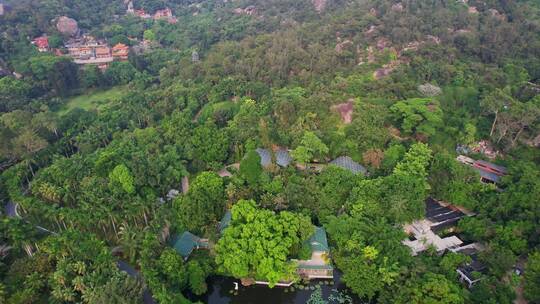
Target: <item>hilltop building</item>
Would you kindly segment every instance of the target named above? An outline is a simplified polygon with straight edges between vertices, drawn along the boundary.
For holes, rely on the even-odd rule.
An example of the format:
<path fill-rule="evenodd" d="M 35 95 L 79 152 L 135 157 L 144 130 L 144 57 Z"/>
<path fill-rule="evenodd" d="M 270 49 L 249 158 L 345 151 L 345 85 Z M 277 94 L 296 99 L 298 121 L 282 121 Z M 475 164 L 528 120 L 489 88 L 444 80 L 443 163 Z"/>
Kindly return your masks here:
<path fill-rule="evenodd" d="M 49 51 L 49 44 L 48 37 L 46 36 L 36 37 L 31 43 L 37 47 L 39 52 L 45 52 Z"/>
<path fill-rule="evenodd" d="M 111 51 L 110 47 L 106 46 L 99 46 L 95 48 L 95 57 L 98 58 L 109 58 L 111 55 Z"/>
<path fill-rule="evenodd" d="M 117 60 L 127 60 L 129 55 L 129 47 L 124 44 L 120 43 L 119 43 L 112 48 L 112 57 Z"/>

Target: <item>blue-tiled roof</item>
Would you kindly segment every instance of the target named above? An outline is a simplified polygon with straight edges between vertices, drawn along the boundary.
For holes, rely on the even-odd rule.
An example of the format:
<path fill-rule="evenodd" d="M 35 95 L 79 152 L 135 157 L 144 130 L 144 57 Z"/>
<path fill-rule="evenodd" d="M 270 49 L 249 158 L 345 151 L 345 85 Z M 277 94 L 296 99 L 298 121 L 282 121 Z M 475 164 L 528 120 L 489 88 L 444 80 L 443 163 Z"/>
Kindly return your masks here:
<path fill-rule="evenodd" d="M 186 230 L 182 235 L 176 237 L 173 241 L 173 247 L 182 257 L 187 258 L 191 254 L 194 249 L 203 248 L 208 248 L 208 243 L 203 241 L 197 236 L 193 234 Z"/>
<path fill-rule="evenodd" d="M 317 251 L 328 252 L 329 250 L 326 233 L 325 229 L 321 227 L 315 227 L 315 231 L 311 237 L 310 236 L 309 242 L 312 251 Z"/>
<path fill-rule="evenodd" d="M 272 161 L 272 158 L 271 153 L 269 150 L 260 148 L 257 148 L 256 151 L 259 155 L 261 159 L 261 165 L 264 167 L 266 167 L 270 165 Z"/>
<path fill-rule="evenodd" d="M 364 167 L 347 156 L 341 156 L 332 161 L 330 164 L 332 164 L 348 170 L 356 174 L 361 173 L 365 175 L 367 172 L 366 168 Z"/>
<path fill-rule="evenodd" d="M 292 158 L 287 150 L 283 149 L 280 149 L 275 153 L 276 157 L 276 162 L 279 166 L 283 167 L 287 167 L 292 161 Z"/>

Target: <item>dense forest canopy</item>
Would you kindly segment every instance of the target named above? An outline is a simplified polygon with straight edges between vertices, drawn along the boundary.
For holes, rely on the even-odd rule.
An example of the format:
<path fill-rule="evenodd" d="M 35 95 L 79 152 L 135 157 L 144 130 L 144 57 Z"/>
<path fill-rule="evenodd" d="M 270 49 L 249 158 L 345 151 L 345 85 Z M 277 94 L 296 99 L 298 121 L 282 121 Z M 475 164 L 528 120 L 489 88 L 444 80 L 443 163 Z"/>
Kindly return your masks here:
<path fill-rule="evenodd" d="M 271 287 L 282 281 L 301 282 L 298 263 L 318 254 L 308 245 L 316 230 L 327 233 L 329 250 L 319 258 L 339 272 L 350 293 L 369 303 L 540 303 L 540 27 L 539 1 L 473 0 L 425 1 L 391 0 L 93 0 L 0 0 L 0 198 L 3 208 L 0 224 L 0 303 L 141 303 L 152 298 L 155 303 L 190 303 L 205 298 L 210 276 L 232 277 L 245 284 L 266 280 Z M 434 201 L 461 217 L 432 236 L 442 240 L 454 237 L 479 249 L 474 255 L 431 244 L 418 253 L 407 246 L 417 240 L 405 227 L 426 221 L 426 206 Z M 464 282 L 457 270 L 482 264 L 482 271 L 471 271 L 475 284 Z M 91 50 L 94 63 L 74 51 Z M 99 64 L 99 50 L 107 52 L 107 64 Z"/>

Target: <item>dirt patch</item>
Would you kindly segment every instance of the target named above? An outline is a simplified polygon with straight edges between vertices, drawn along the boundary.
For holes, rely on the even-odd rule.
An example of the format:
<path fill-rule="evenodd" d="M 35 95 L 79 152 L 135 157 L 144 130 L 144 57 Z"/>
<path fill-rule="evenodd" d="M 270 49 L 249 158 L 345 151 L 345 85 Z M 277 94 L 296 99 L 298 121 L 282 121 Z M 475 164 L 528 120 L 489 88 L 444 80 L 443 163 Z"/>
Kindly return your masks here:
<path fill-rule="evenodd" d="M 354 101 L 350 98 L 347 103 L 343 103 L 336 105 L 332 107 L 332 110 L 337 111 L 339 115 L 340 114 L 342 122 L 345 124 L 349 124 L 353 121 L 352 120 L 354 109 Z"/>

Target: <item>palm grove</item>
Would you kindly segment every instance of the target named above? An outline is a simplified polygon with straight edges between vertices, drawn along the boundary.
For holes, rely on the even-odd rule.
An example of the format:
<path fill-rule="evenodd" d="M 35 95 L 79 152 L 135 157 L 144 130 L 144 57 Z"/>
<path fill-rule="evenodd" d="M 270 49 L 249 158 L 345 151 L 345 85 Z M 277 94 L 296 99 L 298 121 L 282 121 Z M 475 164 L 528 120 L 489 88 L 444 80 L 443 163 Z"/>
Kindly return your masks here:
<path fill-rule="evenodd" d="M 207 291 L 206 278 L 215 275 L 276 281 L 297 278 L 291 259 L 306 256 L 303 244 L 312 232 L 312 223 L 327 228 L 332 262 L 342 272 L 345 284 L 362 299 L 380 303 L 511 303 L 517 296 L 540 304 L 540 164 L 538 145 L 540 106 L 540 8 L 535 1 L 389 1 L 328 1 L 318 12 L 311 1 L 186 1 L 134 0 L 134 6 L 152 11 L 170 6 L 178 17 L 178 23 L 155 22 L 126 15 L 123 1 L 8 1 L 0 23 L 0 155 L 2 175 L 0 197 L 5 204 L 17 204 L 15 216 L 5 213 L 0 224 L 0 303 L 140 303 L 146 289 L 158 303 L 190 303 L 186 295 L 201 295 Z M 424 216 L 424 202 L 429 195 L 475 211 L 476 216 L 461 220 L 456 229 L 470 241 L 481 242 L 487 248 L 479 257 L 489 268 L 483 279 L 470 290 L 458 282 L 456 267 L 468 261 L 468 256 L 451 253 L 439 255 L 430 250 L 414 258 L 401 241 L 407 237 L 400 226 Z M 64 38 L 50 21 L 63 14 L 77 19 L 82 29 L 99 38 L 131 44 L 134 38 L 151 40 L 155 47 L 146 53 L 130 53 L 129 61 L 112 63 L 105 72 L 93 67 L 79 67 L 68 58 L 36 51 L 28 39 L 45 33 L 58 48 Z M 455 161 L 457 145 L 471 145 L 484 138 L 500 152 L 497 161 L 510 169 L 498 187 L 480 184 L 478 173 Z M 197 250 L 185 261 L 170 245 L 171 236 L 187 230 L 209 239 L 211 250 Z M 67 99 L 113 88 L 123 91 L 119 98 L 101 100 L 98 108 L 64 110 Z M 288 147 L 295 165 L 262 167 L 256 148 Z M 369 177 L 329 165 L 316 174 L 309 164 L 323 164 L 344 154 L 368 167 Z M 222 234 L 215 228 L 227 209 L 232 211 L 232 223 Z M 117 269 L 119 259 L 139 270 L 144 281 Z M 167 200 L 170 189 L 180 189 L 184 177 L 190 178 L 188 192 Z M 345 103 L 353 104 L 349 122 L 335 110 Z M 512 275 L 514 265 L 524 265 L 524 276 Z M 257 8 L 253 14 L 235 13 L 251 4 Z M 231 176 L 222 178 L 217 172 L 230 165 Z"/>

